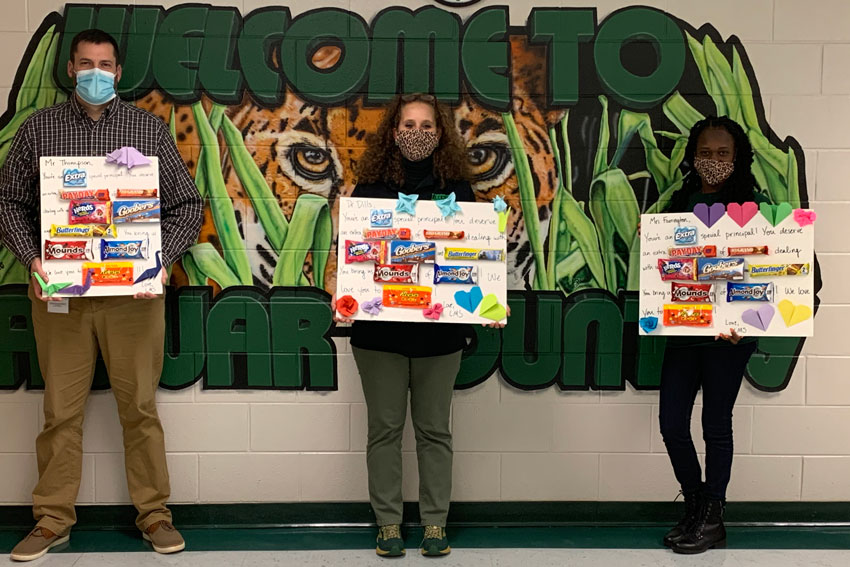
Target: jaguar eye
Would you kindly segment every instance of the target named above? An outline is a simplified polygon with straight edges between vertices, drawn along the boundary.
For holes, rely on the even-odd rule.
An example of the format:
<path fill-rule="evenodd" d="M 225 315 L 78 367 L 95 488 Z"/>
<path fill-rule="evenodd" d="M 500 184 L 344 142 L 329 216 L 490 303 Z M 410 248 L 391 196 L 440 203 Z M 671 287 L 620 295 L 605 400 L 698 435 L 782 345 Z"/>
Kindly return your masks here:
<path fill-rule="evenodd" d="M 307 144 L 298 144 L 290 147 L 289 154 L 289 159 L 296 174 L 308 180 L 315 181 L 326 179 L 332 176 L 333 172 L 331 153 L 328 150 Z"/>
<path fill-rule="evenodd" d="M 497 143 L 482 143 L 470 146 L 467 151 L 467 156 L 473 175 L 473 182 L 478 182 L 490 180 L 500 176 L 510 162 L 510 155 L 509 150 L 505 145 Z"/>

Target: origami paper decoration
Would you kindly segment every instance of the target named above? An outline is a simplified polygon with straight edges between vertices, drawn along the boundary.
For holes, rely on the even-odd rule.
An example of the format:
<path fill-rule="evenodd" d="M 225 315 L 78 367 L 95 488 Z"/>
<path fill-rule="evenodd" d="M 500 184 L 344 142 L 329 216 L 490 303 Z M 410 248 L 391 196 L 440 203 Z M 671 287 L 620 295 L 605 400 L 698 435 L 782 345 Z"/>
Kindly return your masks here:
<path fill-rule="evenodd" d="M 423 315 L 428 318 L 438 321 L 443 311 L 443 304 L 437 303 L 430 307 L 423 310 Z"/>
<path fill-rule="evenodd" d="M 365 312 L 371 315 L 377 316 L 381 312 L 382 308 L 382 297 L 375 297 L 374 299 L 365 302 L 361 305 L 361 309 Z"/>
<path fill-rule="evenodd" d="M 693 212 L 695 215 L 706 227 L 710 228 L 721 218 L 726 214 L 726 207 L 721 203 L 715 203 L 709 207 L 709 206 L 704 203 L 699 203 L 694 207 Z"/>
<path fill-rule="evenodd" d="M 90 288 L 92 284 L 92 270 L 86 270 L 86 274 L 83 285 L 73 285 L 62 289 L 62 293 L 81 296 L 87 292 Z"/>
<path fill-rule="evenodd" d="M 159 275 L 162 268 L 161 260 L 160 256 L 162 252 L 157 251 L 155 255 L 156 264 L 155 267 L 146 270 L 135 280 L 134 284 L 150 279 L 157 277 Z"/>
<path fill-rule="evenodd" d="M 774 227 L 781 223 L 785 218 L 792 214 L 792 208 L 790 204 L 786 202 L 777 205 L 773 205 L 766 203 L 762 203 L 758 206 L 761 213 L 768 221 Z"/>
<path fill-rule="evenodd" d="M 644 332 L 649 333 L 657 329 L 658 323 L 658 318 L 653 316 L 649 317 L 644 317 L 639 319 L 639 325 Z"/>
<path fill-rule="evenodd" d="M 507 312 L 504 306 L 503 306 L 498 302 L 498 298 L 493 294 L 489 294 L 482 299 L 480 313 L 479 311 L 479 316 L 495 321 L 501 321 L 507 316 Z"/>
<path fill-rule="evenodd" d="M 773 306 L 768 303 L 757 308 L 747 310 L 743 312 L 742 317 L 743 322 L 756 328 L 762 331 L 766 331 L 775 314 L 775 310 Z"/>
<path fill-rule="evenodd" d="M 413 216 L 415 216 L 415 208 L 419 195 L 417 194 L 408 195 L 403 193 L 399 193 L 395 211 Z"/>
<path fill-rule="evenodd" d="M 440 211 L 443 218 L 448 218 L 461 211 L 461 207 L 456 202 L 456 196 L 454 192 L 451 192 L 446 198 L 435 201 L 436 204 Z"/>
<path fill-rule="evenodd" d="M 728 204 L 726 211 L 731 219 L 742 228 L 757 214 L 759 210 L 758 205 L 754 202 L 748 202 L 741 204 L 732 202 Z"/>
<path fill-rule="evenodd" d="M 125 146 L 107 154 L 106 159 L 107 163 L 113 163 L 117 165 L 126 165 L 128 169 L 138 166 L 149 165 L 151 161 L 136 149 L 130 146 Z"/>
<path fill-rule="evenodd" d="M 471 313 L 475 312 L 482 300 L 483 294 L 479 286 L 475 286 L 468 291 L 457 291 L 454 295 L 455 303 L 461 308 Z"/>
<path fill-rule="evenodd" d="M 41 277 L 37 272 L 33 272 L 32 274 L 36 279 L 40 285 L 43 295 L 48 296 L 52 296 L 57 292 L 72 285 L 72 282 L 61 283 L 51 284 L 48 285 Z"/>
<path fill-rule="evenodd" d="M 810 211 L 803 209 L 795 209 L 793 213 L 793 217 L 800 227 L 802 227 L 813 224 L 817 217 L 816 213 L 814 211 Z"/>

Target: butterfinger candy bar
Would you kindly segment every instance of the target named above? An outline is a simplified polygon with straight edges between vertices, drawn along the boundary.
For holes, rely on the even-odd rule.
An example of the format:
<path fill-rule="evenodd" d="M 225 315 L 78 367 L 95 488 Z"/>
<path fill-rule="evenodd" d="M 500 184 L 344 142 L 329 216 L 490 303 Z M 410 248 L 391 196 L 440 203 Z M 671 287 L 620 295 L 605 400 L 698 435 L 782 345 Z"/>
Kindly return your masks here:
<path fill-rule="evenodd" d="M 706 303 L 715 301 L 715 294 L 713 284 L 684 283 L 671 282 L 671 296 L 673 302 L 682 303 Z"/>
<path fill-rule="evenodd" d="M 106 225 L 110 224 L 110 202 L 87 200 L 72 200 L 69 209 L 69 224 L 99 224 Z"/>
<path fill-rule="evenodd" d="M 672 257 L 716 257 L 717 253 L 717 249 L 715 245 L 708 245 L 704 246 L 697 246 L 675 247 L 669 249 L 669 255 Z"/>
<path fill-rule="evenodd" d="M 121 201 L 113 202 L 112 213 L 113 211 L 113 222 L 117 223 L 140 222 L 159 222 L 160 218 L 160 201 L 157 199 L 149 199 L 145 200 Z"/>
<path fill-rule="evenodd" d="M 504 252 L 500 249 L 481 249 L 459 248 L 444 248 L 444 258 L 447 260 L 477 260 L 500 261 L 504 261 Z"/>
<path fill-rule="evenodd" d="M 123 241 L 111 240 L 102 240 L 100 255 L 102 261 L 120 259 L 148 259 L 148 242 L 146 238 L 145 240 L 127 240 Z"/>
<path fill-rule="evenodd" d="M 90 240 L 74 241 L 57 241 L 45 240 L 44 260 L 93 260 L 92 248 Z"/>
<path fill-rule="evenodd" d="M 158 197 L 158 190 L 154 188 L 152 189 L 117 189 L 117 198 L 140 199 L 153 199 Z"/>
<path fill-rule="evenodd" d="M 710 327 L 713 323 L 713 306 L 709 304 L 696 304 L 692 305 L 672 304 L 664 305 L 663 318 L 663 325 L 668 326 Z"/>
<path fill-rule="evenodd" d="M 418 283 L 418 264 L 376 264 L 374 270 L 373 281 L 380 283 Z"/>
<path fill-rule="evenodd" d="M 727 250 L 727 254 L 730 256 L 761 255 L 765 255 L 769 254 L 767 246 L 744 246 L 742 247 L 729 247 Z"/>
<path fill-rule="evenodd" d="M 106 226 L 90 225 L 51 225 L 51 229 L 50 233 L 52 237 L 60 236 L 67 237 L 102 237 L 110 234 L 115 238 L 117 235 L 116 227 L 113 225 Z"/>
<path fill-rule="evenodd" d="M 432 289 L 430 287 L 420 286 L 392 285 L 388 285 L 383 288 L 382 306 L 387 307 L 393 307 L 414 308 L 423 309 L 430 306 Z"/>
<path fill-rule="evenodd" d="M 697 258 L 697 280 L 740 280 L 744 279 L 744 270 L 745 260 L 742 258 Z"/>
<path fill-rule="evenodd" d="M 476 284 L 478 279 L 478 268 L 475 266 L 442 266 L 434 264 L 434 276 L 433 278 L 434 284 L 441 284 L 445 283 L 454 284 Z"/>
<path fill-rule="evenodd" d="M 59 198 L 63 200 L 85 200 L 108 201 L 110 200 L 109 191 L 106 189 L 93 190 L 95 189 L 83 189 L 85 190 L 61 191 L 60 192 Z"/>
<path fill-rule="evenodd" d="M 97 286 L 104 286 L 133 285 L 133 262 L 106 262 L 104 263 L 87 263 L 83 264 L 83 273 L 85 274 L 87 270 L 91 271 L 92 277 L 92 285 Z"/>
<path fill-rule="evenodd" d="M 672 259 L 659 259 L 657 264 L 661 277 L 662 281 L 677 280 L 692 280 L 696 279 L 695 274 L 695 259 L 689 258 L 674 258 Z"/>
<path fill-rule="evenodd" d="M 777 265 L 749 265 L 748 270 L 751 277 L 776 276 L 788 276 L 807 275 L 809 272 L 809 264 L 779 264 Z"/>
<path fill-rule="evenodd" d="M 378 241 L 365 242 L 345 240 L 345 263 L 368 262 L 382 262 L 386 245 L 386 242 Z"/>
<path fill-rule="evenodd" d="M 411 230 L 408 228 L 375 228 L 371 229 L 364 229 L 363 234 L 364 240 L 410 240 L 411 236 Z"/>
<path fill-rule="evenodd" d="M 393 264 L 422 263 L 433 263 L 436 257 L 436 246 L 434 242 L 400 241 L 391 241 L 388 245 L 388 263 Z"/>
<path fill-rule="evenodd" d="M 774 286 L 772 282 L 760 283 L 751 283 L 727 282 L 727 294 L 726 298 L 727 302 L 744 301 L 753 301 L 772 302 L 774 294 Z"/>
<path fill-rule="evenodd" d="M 439 240 L 461 240 L 466 236 L 464 231 L 433 230 L 432 230 L 423 230 L 424 237 L 428 239 Z"/>

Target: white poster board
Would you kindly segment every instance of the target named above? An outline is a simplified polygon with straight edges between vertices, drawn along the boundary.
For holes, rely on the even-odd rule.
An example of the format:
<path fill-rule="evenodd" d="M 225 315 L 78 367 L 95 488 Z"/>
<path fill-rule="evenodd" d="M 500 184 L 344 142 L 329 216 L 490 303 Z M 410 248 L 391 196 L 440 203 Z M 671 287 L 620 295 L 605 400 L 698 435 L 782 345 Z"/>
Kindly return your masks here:
<path fill-rule="evenodd" d="M 480 323 L 505 322 L 504 309 L 507 304 L 506 249 L 505 233 L 499 231 L 499 216 L 492 203 L 457 202 L 462 211 L 444 219 L 435 201 L 416 202 L 414 216 L 396 211 L 397 200 L 385 199 L 341 198 L 339 206 L 337 301 L 346 296 L 353 297 L 359 306 L 351 318 L 357 320 L 396 321 L 418 323 Z M 417 263 L 418 283 L 375 282 L 375 260 L 347 262 L 347 242 L 365 242 L 364 230 L 372 230 L 372 211 L 389 211 L 391 219 L 379 221 L 391 224 L 387 228 L 410 229 L 410 242 L 433 242 L 435 247 L 434 262 Z M 370 309 L 370 305 L 377 297 L 383 300 L 387 285 L 428 288 L 431 294 L 430 303 L 409 307 L 395 307 L 382 302 L 380 310 Z M 472 266 L 475 270 L 474 283 L 434 283 L 435 264 L 442 267 Z M 446 248 L 456 249 L 497 251 L 490 254 L 496 260 L 474 259 L 445 259 Z M 445 239 L 427 238 L 425 231 L 464 232 L 463 239 Z M 425 315 L 439 304 L 442 308 L 438 318 Z M 457 270 L 458 277 L 465 279 L 468 274 L 463 270 Z"/>
<path fill-rule="evenodd" d="M 86 271 L 83 265 L 100 265 L 92 272 L 102 276 L 80 296 L 85 297 L 132 295 L 142 292 L 161 294 L 163 290 L 160 275 L 134 283 L 147 270 L 155 268 L 161 251 L 161 226 L 158 212 L 153 219 L 147 218 L 142 222 L 116 222 L 114 217 L 111 224 L 70 223 L 69 213 L 74 201 L 60 198 L 62 192 L 108 191 L 108 201 L 104 201 L 102 192 L 99 199 L 84 198 L 79 201 L 94 201 L 99 212 L 102 203 L 112 212 L 112 208 L 144 201 L 154 202 L 159 196 L 158 158 L 149 156 L 150 164 L 136 166 L 129 170 L 126 166 L 107 162 L 106 157 L 41 157 L 40 162 L 41 233 L 41 255 L 43 268 L 47 274 L 49 284 L 70 283 L 74 286 L 83 286 L 86 282 Z M 85 259 L 57 259 L 50 251 L 77 242 L 85 243 Z M 76 235 L 52 231 L 53 227 L 72 227 L 98 226 L 106 230 L 106 234 Z M 118 199 L 118 190 L 156 190 L 156 198 L 133 197 Z M 53 295 L 59 297 L 77 297 L 81 295 L 65 293 L 61 289 Z M 125 282 L 119 285 L 104 284 L 111 278 Z M 116 257 L 120 254 L 135 255 L 136 257 Z M 142 247 L 136 247 L 136 242 L 143 242 Z M 53 248 L 48 250 L 48 241 Z"/>
<path fill-rule="evenodd" d="M 814 296 L 814 225 L 804 221 L 813 212 L 800 209 L 793 211 L 786 205 L 775 225 L 766 217 L 776 213 L 776 206 L 767 207 L 766 215 L 750 204 L 747 212 L 734 207 L 731 213 L 716 209 L 708 220 L 709 226 L 694 213 L 641 215 L 640 318 L 650 318 L 650 325 L 641 324 L 640 333 L 676 336 L 689 335 L 714 336 L 721 332 L 728 334 L 731 327 L 741 335 L 799 337 L 813 336 Z M 729 250 L 744 261 L 743 278 L 731 284 L 772 284 L 772 294 L 769 301 L 738 300 L 727 301 L 727 280 L 721 279 L 695 281 L 679 278 L 663 281 L 658 260 L 672 259 L 670 248 L 689 245 L 674 243 L 674 234 L 679 227 L 685 235 L 687 226 L 696 228 L 696 247 L 715 246 L 717 259 L 729 258 Z M 708 326 L 665 326 L 664 308 L 671 305 L 686 306 L 710 305 L 712 324 Z M 713 284 L 713 302 L 673 302 L 673 282 L 677 284 Z M 734 286 L 733 297 L 757 296 L 768 289 L 764 287 Z M 736 248 L 753 248 L 763 253 L 742 255 Z M 679 298 L 687 297 L 693 288 L 678 286 Z M 758 266 L 787 266 L 794 266 L 781 275 L 783 268 L 758 268 Z M 652 317 L 657 318 L 657 327 L 650 329 Z M 760 271 L 769 275 L 754 276 Z M 697 295 L 705 290 L 693 290 Z"/>

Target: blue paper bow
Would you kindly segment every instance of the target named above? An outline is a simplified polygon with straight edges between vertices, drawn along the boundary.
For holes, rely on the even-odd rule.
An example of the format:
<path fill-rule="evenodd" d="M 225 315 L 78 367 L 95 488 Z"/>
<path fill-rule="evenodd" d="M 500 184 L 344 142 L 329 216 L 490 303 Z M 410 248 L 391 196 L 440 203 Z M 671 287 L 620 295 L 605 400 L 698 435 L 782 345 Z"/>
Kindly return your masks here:
<path fill-rule="evenodd" d="M 658 318 L 654 316 L 644 317 L 639 319 L 639 325 L 644 332 L 649 333 L 653 331 L 657 328 L 658 322 Z"/>
<path fill-rule="evenodd" d="M 494 207 L 495 211 L 500 213 L 506 211 L 508 208 L 508 206 L 504 199 L 501 195 L 497 195 L 493 200 Z"/>
<path fill-rule="evenodd" d="M 409 195 L 399 192 L 395 211 L 415 216 L 415 208 L 419 195 L 415 194 Z"/>
<path fill-rule="evenodd" d="M 453 191 L 449 196 L 443 199 L 435 201 L 436 204 L 440 210 L 442 217 L 445 218 L 449 217 L 461 211 L 461 207 L 456 202 L 456 196 Z"/>

